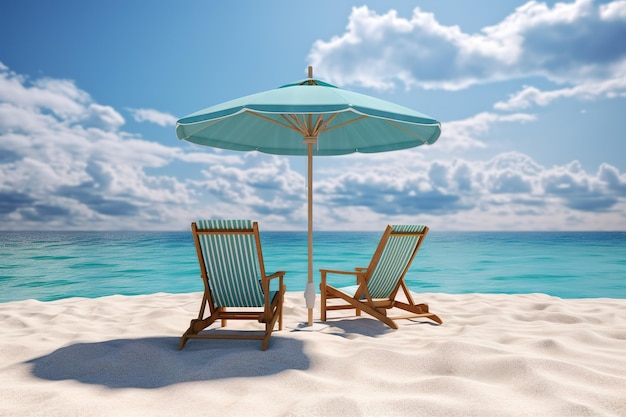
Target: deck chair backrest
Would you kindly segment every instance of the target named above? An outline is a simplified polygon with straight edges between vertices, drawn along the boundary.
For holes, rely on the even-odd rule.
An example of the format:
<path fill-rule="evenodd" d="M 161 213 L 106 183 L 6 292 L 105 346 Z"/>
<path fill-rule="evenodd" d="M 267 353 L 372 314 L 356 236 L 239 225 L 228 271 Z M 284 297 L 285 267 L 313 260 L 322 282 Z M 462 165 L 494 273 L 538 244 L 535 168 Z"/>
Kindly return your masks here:
<path fill-rule="evenodd" d="M 427 226 L 419 225 L 394 225 L 388 227 L 371 262 L 368 272 L 367 288 L 372 298 L 389 298 L 397 289 L 400 281 L 404 276 L 408 270 L 413 259 L 420 245 L 428 230 Z"/>
<path fill-rule="evenodd" d="M 263 267 L 258 238 L 258 231 L 250 220 L 198 220 L 197 225 L 197 238 L 205 268 L 208 282 L 215 307 L 259 307 L 264 305 L 264 297 L 261 282 Z"/>

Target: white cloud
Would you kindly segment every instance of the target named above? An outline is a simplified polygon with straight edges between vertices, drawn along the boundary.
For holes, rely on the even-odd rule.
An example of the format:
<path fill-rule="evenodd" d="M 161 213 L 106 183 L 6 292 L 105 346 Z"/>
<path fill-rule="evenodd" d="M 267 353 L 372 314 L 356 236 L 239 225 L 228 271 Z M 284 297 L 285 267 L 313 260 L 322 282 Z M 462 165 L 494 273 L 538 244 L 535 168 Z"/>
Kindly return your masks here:
<path fill-rule="evenodd" d="M 176 124 L 177 118 L 170 114 L 166 113 L 153 109 L 129 109 L 133 115 L 134 119 L 138 122 L 151 122 L 163 127 L 173 126 Z"/>
<path fill-rule="evenodd" d="M 501 22 L 474 34 L 465 33 L 457 26 L 445 26 L 439 23 L 432 14 L 424 12 L 417 6 L 409 18 L 399 17 L 395 10 L 380 15 L 366 6 L 353 8 L 345 33 L 325 41 L 320 39 L 314 43 L 309 55 L 309 60 L 320 77 L 341 85 L 357 85 L 378 89 L 389 89 L 401 85 L 408 89 L 415 87 L 459 90 L 472 85 L 532 76 L 541 76 L 555 82 L 575 84 L 623 77 L 626 58 L 626 20 L 622 16 L 626 7 L 621 0 L 596 7 L 593 0 L 578 0 L 571 3 L 558 3 L 551 7 L 542 2 L 531 1 L 518 8 Z"/>
<path fill-rule="evenodd" d="M 148 174 L 147 168 L 156 169 L 167 166 L 181 154 L 180 149 L 164 146 L 118 130 L 125 121 L 113 107 L 93 102 L 88 93 L 76 87 L 74 83 L 64 80 L 43 79 L 32 82 L 3 67 L 0 73 L 0 199 L 0 223 L 3 228 L 29 229 L 68 228 L 90 229 L 161 228 L 170 228 L 186 204 L 193 203 L 193 192 L 182 182 L 171 176 Z"/>
<path fill-rule="evenodd" d="M 264 229 L 304 229 L 306 225 L 306 194 L 304 174 L 292 169 L 289 158 L 253 153 L 239 153 L 201 149 L 182 142 L 177 146 L 165 146 L 124 130 L 116 109 L 93 102 L 89 95 L 70 82 L 50 80 L 31 82 L 0 65 L 0 229 L 186 229 L 192 219 L 212 217 L 252 218 L 261 221 Z M 587 172 L 576 162 L 561 166 L 544 167 L 520 152 L 501 154 L 485 162 L 462 158 L 423 158 L 430 150 L 417 149 L 379 154 L 336 157 L 331 164 L 317 166 L 315 177 L 315 224 L 317 229 L 380 229 L 384 224 L 420 221 L 439 229 L 622 229 L 626 223 L 626 175 L 610 164 L 602 164 L 596 173 Z M 465 149 L 484 145 L 481 138 L 494 124 L 533 122 L 534 116 L 523 113 L 504 115 L 481 113 L 467 119 L 447 123 L 438 149 Z M 188 171 L 173 168 L 179 161 L 192 165 Z"/>
<path fill-rule="evenodd" d="M 525 86 L 522 90 L 515 93 L 506 101 L 501 101 L 494 104 L 494 108 L 500 110 L 513 110 L 526 109 L 534 105 L 545 106 L 549 105 L 552 101 L 567 98 L 576 98 L 584 100 L 591 100 L 601 98 L 607 98 L 626 97 L 626 72 L 624 76 L 604 81 L 586 83 L 572 87 L 565 88 L 547 91 L 543 91 L 538 88 L 531 86 Z"/>
<path fill-rule="evenodd" d="M 609 21 L 614 20 L 626 20 L 626 0 L 619 0 L 611 3 L 600 6 L 600 17 L 605 20 Z"/>
<path fill-rule="evenodd" d="M 499 155 L 487 161 L 470 161 L 462 159 L 429 161 L 408 166 L 401 161 L 418 160 L 417 155 L 394 159 L 387 165 L 362 163 L 361 167 L 344 168 L 345 173 L 319 181 L 316 188 L 317 200 L 323 202 L 324 208 L 343 213 L 338 219 L 346 226 L 355 222 L 349 214 L 355 211 L 370 211 L 369 220 L 373 225 L 389 222 L 415 221 L 426 222 L 440 229 L 496 230 L 503 228 L 514 230 L 590 230 L 594 229 L 621 230 L 626 219 L 626 176 L 610 165 L 604 163 L 596 173 L 588 173 L 575 161 L 564 166 L 543 167 L 524 154 L 511 152 Z M 338 227 L 339 223 L 330 218 L 318 219 L 328 228 Z M 419 153 L 419 149 L 407 152 Z"/>
<path fill-rule="evenodd" d="M 125 121 L 121 115 L 110 106 L 103 106 L 93 102 L 88 93 L 76 87 L 74 81 L 45 78 L 38 79 L 31 83 L 28 79 L 13 72 L 3 65 L 0 69 L 0 102 L 9 103 L 16 108 L 40 114 L 45 114 L 44 109 L 63 123 L 68 124 L 80 122 L 85 125 L 93 125 L 108 130 L 114 130 L 123 125 Z"/>
<path fill-rule="evenodd" d="M 464 150 L 474 148 L 485 148 L 487 145 L 480 139 L 494 124 L 501 123 L 523 123 L 535 121 L 536 117 L 533 115 L 523 113 L 519 113 L 504 115 L 486 112 L 482 112 L 464 120 L 446 122 L 443 127 L 441 136 L 436 145 L 438 151 L 443 151 Z"/>
<path fill-rule="evenodd" d="M 77 121 L 83 126 L 87 126 L 98 127 L 107 130 L 116 130 L 124 124 L 125 124 L 125 120 L 116 110 L 109 106 L 105 106 L 94 103 L 92 103 L 87 106 L 86 110 Z"/>
<path fill-rule="evenodd" d="M 218 198 L 223 201 L 227 201 L 235 207 L 246 207 L 253 210 L 259 215 L 279 215 L 288 221 L 300 218 L 306 203 L 305 199 L 306 195 L 303 187 L 305 180 L 302 175 L 292 170 L 287 159 L 276 156 L 260 156 L 256 154 L 246 154 L 245 163 L 241 165 L 216 164 L 202 171 L 205 179 L 195 184 L 210 192 L 213 198 Z"/>

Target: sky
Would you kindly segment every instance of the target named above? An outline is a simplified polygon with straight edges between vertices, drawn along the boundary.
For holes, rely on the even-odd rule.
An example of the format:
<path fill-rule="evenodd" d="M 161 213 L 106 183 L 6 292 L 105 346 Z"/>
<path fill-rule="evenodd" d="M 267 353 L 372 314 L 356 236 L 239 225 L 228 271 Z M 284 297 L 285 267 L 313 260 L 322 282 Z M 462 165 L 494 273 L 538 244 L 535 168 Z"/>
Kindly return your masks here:
<path fill-rule="evenodd" d="M 319 230 L 382 230 L 387 224 L 420 223 L 434 230 L 573 230 L 626 230 L 626 1 L 577 0 L 573 1 L 402 0 L 230 1 L 156 1 L 2 0 L 0 4 L 0 230 L 188 230 L 190 222 L 203 218 L 241 218 L 257 220 L 262 230 L 306 230 L 306 158 L 217 150 L 177 140 L 175 120 L 206 107 L 303 79 L 310 64 L 316 77 L 340 87 L 404 105 L 441 121 L 443 133 L 435 144 L 401 151 L 314 158 L 314 229 Z"/>

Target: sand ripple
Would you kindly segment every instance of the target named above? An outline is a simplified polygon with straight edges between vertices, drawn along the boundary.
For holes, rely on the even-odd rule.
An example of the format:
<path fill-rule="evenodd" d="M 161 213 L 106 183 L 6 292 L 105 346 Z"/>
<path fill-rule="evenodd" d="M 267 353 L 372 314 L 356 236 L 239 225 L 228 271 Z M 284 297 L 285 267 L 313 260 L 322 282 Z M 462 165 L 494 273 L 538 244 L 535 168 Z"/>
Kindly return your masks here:
<path fill-rule="evenodd" d="M 510 295 L 481 295 L 419 294 L 415 299 L 427 302 L 444 321 L 443 327 L 420 320 L 402 320 L 396 332 L 365 315 L 359 318 L 331 313 L 329 323 L 317 325 L 313 331 L 301 331 L 300 324 L 305 321 L 306 311 L 301 293 L 288 293 L 286 304 L 286 329 L 273 335 L 268 351 L 262 353 L 259 341 L 189 341 L 184 351 L 177 351 L 178 338 L 196 312 L 200 298 L 199 294 L 103 297 L 98 299 L 69 299 L 43 303 L 32 300 L 0 304 L 1 333 L 0 352 L 0 416 L 174 416 L 438 416 L 626 416 L 626 300 L 604 299 L 564 300 L 540 294 Z"/>

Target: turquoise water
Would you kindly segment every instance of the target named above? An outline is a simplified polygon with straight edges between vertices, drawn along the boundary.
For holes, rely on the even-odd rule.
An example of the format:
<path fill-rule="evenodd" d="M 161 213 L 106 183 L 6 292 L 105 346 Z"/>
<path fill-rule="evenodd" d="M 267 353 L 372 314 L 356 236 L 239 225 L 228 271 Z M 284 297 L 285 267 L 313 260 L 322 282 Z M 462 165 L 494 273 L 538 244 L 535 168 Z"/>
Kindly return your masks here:
<path fill-rule="evenodd" d="M 407 276 L 407 283 L 412 290 L 420 292 L 471 293 L 545 293 L 565 298 L 591 298 L 599 297 L 626 298 L 626 232 L 441 232 L 431 231 Z M 69 297 L 97 297 L 116 294 L 133 295 L 161 292 L 178 293 L 203 291 L 196 255 L 190 232 L 0 232 L 0 302 L 30 299 L 47 301 Z M 362 233 L 316 232 L 315 237 L 315 268 L 346 269 L 367 265 L 382 233 Z M 307 243 L 305 232 L 262 232 L 261 236 L 267 271 L 286 270 L 286 284 L 289 291 L 303 291 L 306 283 Z M 317 271 L 314 277 L 317 286 L 320 276 Z"/>

